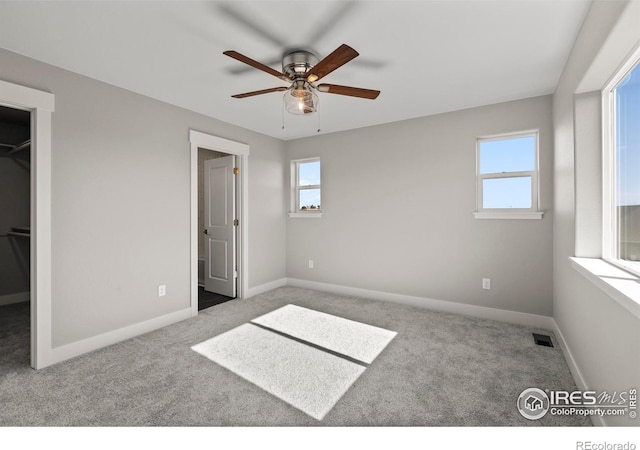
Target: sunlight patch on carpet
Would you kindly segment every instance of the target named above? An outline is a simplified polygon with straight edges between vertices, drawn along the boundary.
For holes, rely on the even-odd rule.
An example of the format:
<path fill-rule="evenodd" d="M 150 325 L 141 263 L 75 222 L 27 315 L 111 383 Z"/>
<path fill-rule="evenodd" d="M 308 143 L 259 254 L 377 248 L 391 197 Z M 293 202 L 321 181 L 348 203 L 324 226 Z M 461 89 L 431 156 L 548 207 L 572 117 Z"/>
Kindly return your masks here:
<path fill-rule="evenodd" d="M 251 322 L 258 324 L 360 361 L 371 364 L 397 333 L 381 328 L 290 304 L 255 319 Z"/>
<path fill-rule="evenodd" d="M 244 324 L 236 328 L 192 347 L 197 352 L 318 420 L 324 417 L 364 371 L 365 367 L 250 324 Z"/>
<path fill-rule="evenodd" d="M 293 305 L 286 305 L 229 331 L 191 347 L 195 351 L 316 419 L 321 421 L 368 367 L 398 333 L 392 331 Z"/>

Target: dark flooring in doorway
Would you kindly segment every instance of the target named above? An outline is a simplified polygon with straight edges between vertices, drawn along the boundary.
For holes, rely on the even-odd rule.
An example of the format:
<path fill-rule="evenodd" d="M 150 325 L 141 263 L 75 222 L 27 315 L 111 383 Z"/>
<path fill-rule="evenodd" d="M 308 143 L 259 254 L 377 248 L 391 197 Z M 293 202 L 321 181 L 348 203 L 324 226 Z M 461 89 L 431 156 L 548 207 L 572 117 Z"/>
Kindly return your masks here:
<path fill-rule="evenodd" d="M 205 291 L 203 287 L 199 286 L 198 289 L 198 311 L 226 302 L 234 298 L 218 294 Z"/>
<path fill-rule="evenodd" d="M 0 373 L 5 373 L 6 368 L 25 367 L 29 367 L 30 363 L 30 302 L 22 302 L 14 304 L 0 306 Z"/>

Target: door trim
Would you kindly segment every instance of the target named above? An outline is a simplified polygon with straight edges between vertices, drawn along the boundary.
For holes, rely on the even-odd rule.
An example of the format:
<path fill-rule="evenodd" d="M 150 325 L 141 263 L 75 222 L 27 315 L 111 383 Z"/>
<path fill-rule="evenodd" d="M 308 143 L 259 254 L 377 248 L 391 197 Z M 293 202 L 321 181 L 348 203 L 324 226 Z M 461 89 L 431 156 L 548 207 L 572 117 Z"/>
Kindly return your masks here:
<path fill-rule="evenodd" d="M 55 109 L 55 98 L 54 94 L 18 85 L 0 80 L 0 103 L 7 106 L 31 111 L 31 198 L 30 278 L 31 334 L 30 365 L 37 370 L 52 364 L 52 302 L 51 287 L 52 283 L 51 242 L 51 115 Z"/>
<path fill-rule="evenodd" d="M 216 151 L 229 154 L 236 155 L 236 163 L 239 169 L 236 197 L 238 202 L 237 215 L 239 222 L 237 237 L 237 249 L 239 260 L 238 275 L 237 298 L 243 299 L 248 291 L 248 178 L 250 145 L 193 130 L 189 130 L 189 138 L 191 153 L 191 193 L 190 197 L 191 203 L 191 227 L 190 240 L 191 250 L 190 254 L 191 280 L 191 315 L 195 317 L 198 313 L 198 177 L 198 148 Z"/>

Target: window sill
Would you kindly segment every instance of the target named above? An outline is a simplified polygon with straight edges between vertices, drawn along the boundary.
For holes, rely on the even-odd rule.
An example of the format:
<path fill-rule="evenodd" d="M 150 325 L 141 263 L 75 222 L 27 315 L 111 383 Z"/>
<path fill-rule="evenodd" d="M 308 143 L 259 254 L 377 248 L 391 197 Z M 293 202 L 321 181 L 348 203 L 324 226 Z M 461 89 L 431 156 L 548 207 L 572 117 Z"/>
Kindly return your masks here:
<path fill-rule="evenodd" d="M 295 213 L 291 212 L 287 214 L 289 218 L 321 218 L 323 213 L 319 212 L 299 212 Z"/>
<path fill-rule="evenodd" d="M 474 217 L 477 219 L 516 219 L 520 220 L 525 219 L 531 219 L 538 220 L 542 219 L 544 212 L 473 212 Z"/>
<path fill-rule="evenodd" d="M 570 257 L 572 267 L 629 311 L 636 317 L 640 319 L 640 278 L 615 266 L 608 263 L 602 259 Z"/>

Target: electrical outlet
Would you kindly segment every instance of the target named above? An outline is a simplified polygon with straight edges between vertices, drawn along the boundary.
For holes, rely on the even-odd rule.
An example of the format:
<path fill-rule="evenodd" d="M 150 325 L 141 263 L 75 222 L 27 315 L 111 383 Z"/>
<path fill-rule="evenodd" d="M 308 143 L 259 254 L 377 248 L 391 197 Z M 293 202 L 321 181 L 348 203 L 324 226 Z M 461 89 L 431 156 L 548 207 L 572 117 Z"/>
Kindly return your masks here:
<path fill-rule="evenodd" d="M 158 296 L 161 297 L 166 295 L 166 285 L 159 285 L 158 288 Z"/>
<path fill-rule="evenodd" d="M 486 290 L 490 290 L 491 288 L 491 280 L 488 278 L 483 278 L 482 281 L 482 288 Z"/>
<path fill-rule="evenodd" d="M 309 269 L 313 269 L 314 267 L 314 261 L 312 260 L 308 260 L 308 267 Z"/>

